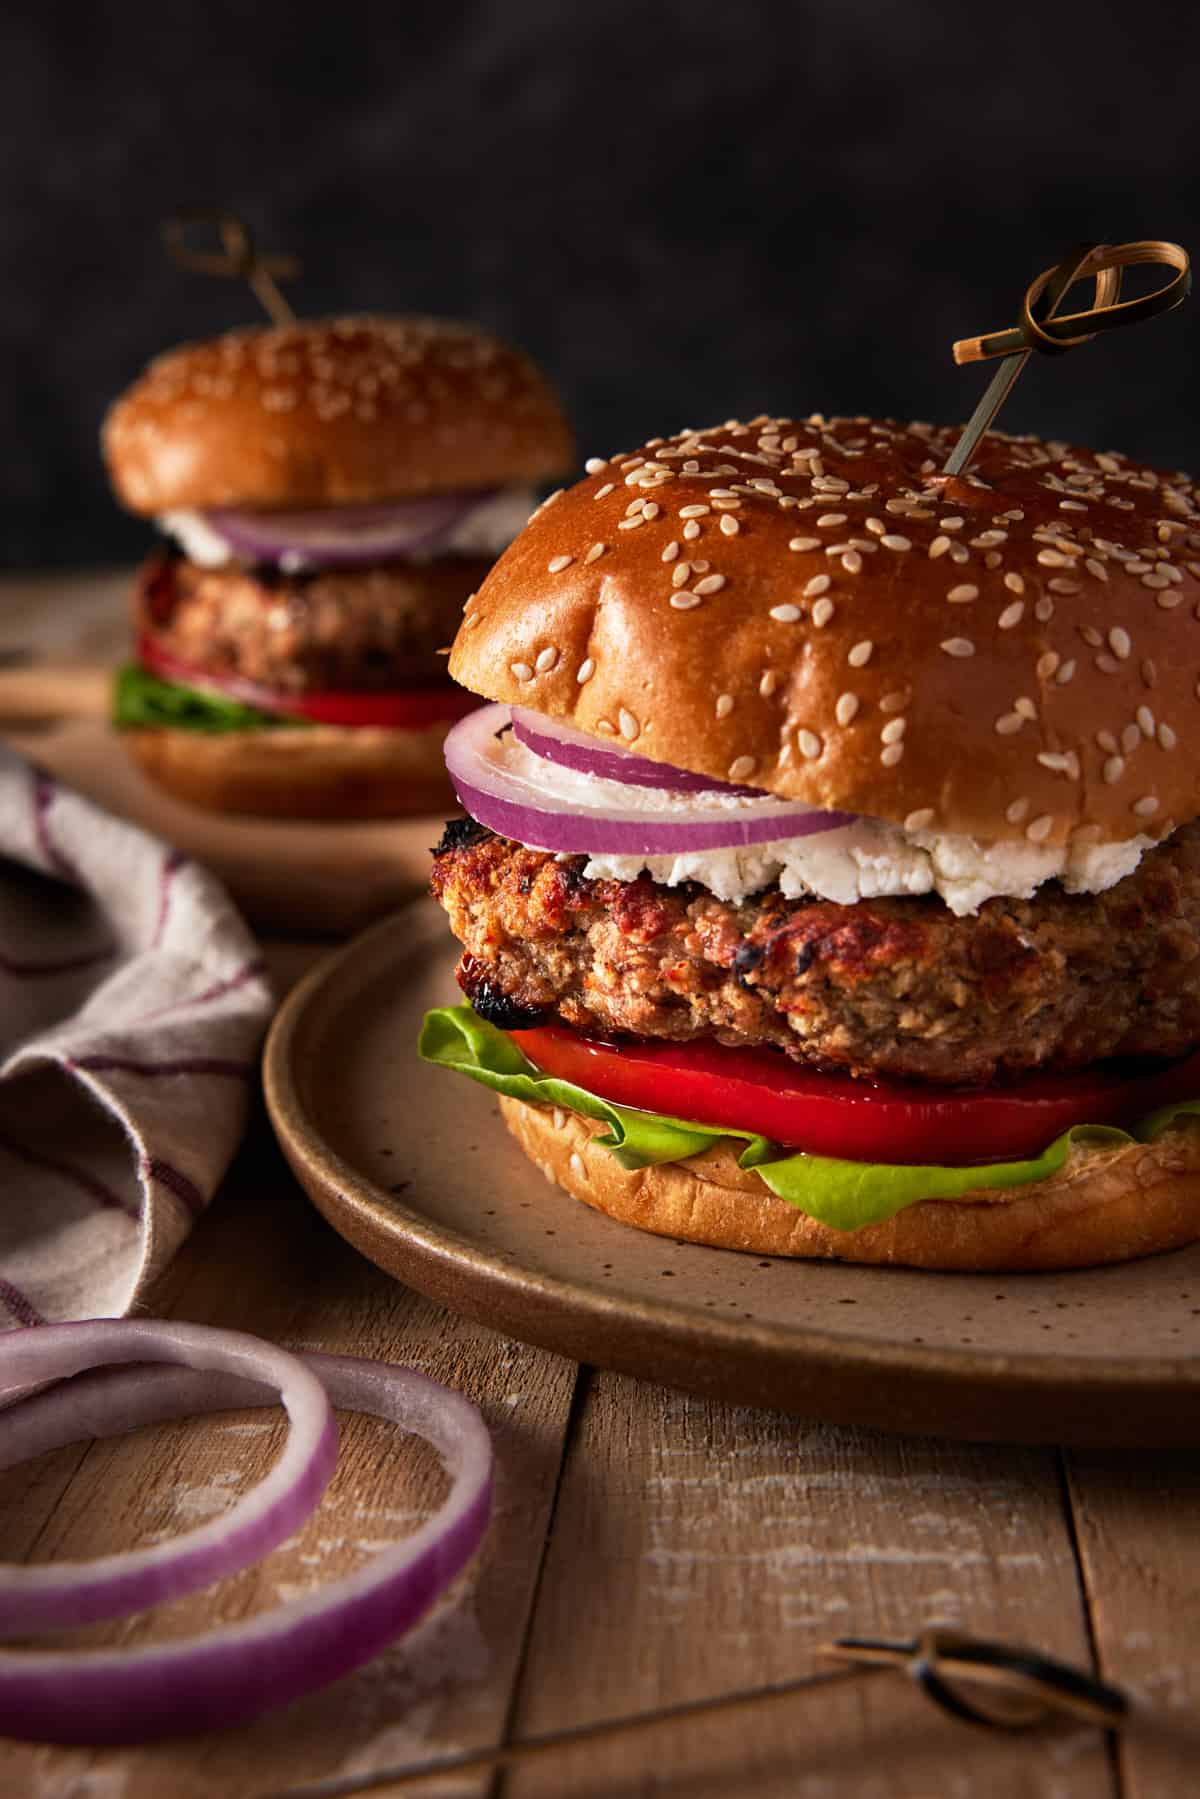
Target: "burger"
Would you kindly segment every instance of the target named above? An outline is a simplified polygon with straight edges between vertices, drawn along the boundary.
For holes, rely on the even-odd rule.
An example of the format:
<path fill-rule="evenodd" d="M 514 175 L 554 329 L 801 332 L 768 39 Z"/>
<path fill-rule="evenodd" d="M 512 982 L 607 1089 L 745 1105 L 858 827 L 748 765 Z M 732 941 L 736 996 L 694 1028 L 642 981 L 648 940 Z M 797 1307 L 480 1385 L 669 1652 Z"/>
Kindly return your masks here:
<path fill-rule="evenodd" d="M 136 659 L 117 676 L 114 721 L 128 750 L 149 776 L 188 802 L 220 811 L 301 817 L 368 817 L 444 808 L 449 795 L 440 747 L 449 726 L 476 702 L 448 680 L 443 655 L 468 596 L 535 504 L 534 486 L 570 466 L 573 445 L 561 407 L 543 375 L 526 356 L 475 327 L 434 320 L 362 317 L 243 330 L 161 355 L 109 411 L 102 442 L 116 495 L 129 510 L 153 518 L 166 542 L 140 570 L 134 598 Z"/>
<path fill-rule="evenodd" d="M 968 478 L 938 475 L 956 433 L 924 425 L 817 417 L 730 422 L 588 465 L 588 477 L 538 512 L 468 603 L 448 666 L 456 679 L 491 702 L 449 734 L 446 759 L 468 818 L 449 825 L 434 858 L 433 887 L 463 948 L 457 976 L 468 1003 L 428 1015 L 422 1054 L 497 1091 L 506 1127 L 552 1182 L 618 1220 L 675 1238 L 763 1253 L 947 1269 L 1048 1269 L 1112 1263 L 1200 1237 L 1200 787 L 1200 515 L 1189 479 L 1033 437 L 987 437 Z"/>

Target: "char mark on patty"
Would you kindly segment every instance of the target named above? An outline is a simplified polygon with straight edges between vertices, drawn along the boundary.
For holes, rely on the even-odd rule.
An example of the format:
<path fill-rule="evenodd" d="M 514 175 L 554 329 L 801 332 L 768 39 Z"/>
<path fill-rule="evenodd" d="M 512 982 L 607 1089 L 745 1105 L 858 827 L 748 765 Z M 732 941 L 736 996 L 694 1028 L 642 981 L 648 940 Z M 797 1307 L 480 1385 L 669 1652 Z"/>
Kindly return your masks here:
<path fill-rule="evenodd" d="M 490 980 L 488 969 L 470 955 L 463 955 L 455 974 L 459 984 L 477 1014 L 500 1029 L 514 1031 L 534 1028 L 546 1021 L 545 1009 L 521 1006 Z"/>
<path fill-rule="evenodd" d="M 441 838 L 430 852 L 435 858 L 474 844 L 492 835 L 489 829 L 467 815 L 446 821 Z"/>

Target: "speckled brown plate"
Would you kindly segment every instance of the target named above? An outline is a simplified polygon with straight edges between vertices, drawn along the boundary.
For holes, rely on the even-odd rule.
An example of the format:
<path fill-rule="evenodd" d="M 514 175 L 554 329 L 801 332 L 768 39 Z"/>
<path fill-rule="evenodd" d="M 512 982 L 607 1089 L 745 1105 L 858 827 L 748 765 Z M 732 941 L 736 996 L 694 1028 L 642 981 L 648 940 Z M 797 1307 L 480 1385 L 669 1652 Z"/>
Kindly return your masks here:
<path fill-rule="evenodd" d="M 1104 1445 L 1190 1445 L 1200 1442 L 1200 1247 L 1104 1270 L 1049 1276 L 945 1275 L 768 1259 L 687 1245 L 633 1231 L 587 1209 L 548 1183 L 513 1145 L 485 1088 L 418 1062 L 414 1046 L 424 1010 L 455 999 L 454 949 L 439 909 L 422 900 L 370 930 L 312 973 L 290 996 L 275 1022 L 266 1050 L 266 1099 L 286 1156 L 316 1205 L 342 1235 L 385 1270 L 430 1297 L 502 1331 L 577 1359 L 732 1400 L 845 1423 L 966 1438 Z"/>

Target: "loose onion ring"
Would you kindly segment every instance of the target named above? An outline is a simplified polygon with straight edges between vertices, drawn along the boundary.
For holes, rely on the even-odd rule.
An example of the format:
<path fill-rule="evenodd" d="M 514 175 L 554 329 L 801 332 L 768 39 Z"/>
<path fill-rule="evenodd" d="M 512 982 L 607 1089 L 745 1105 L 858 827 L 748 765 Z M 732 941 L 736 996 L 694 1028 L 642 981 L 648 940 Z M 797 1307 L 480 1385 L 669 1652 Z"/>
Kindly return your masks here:
<path fill-rule="evenodd" d="M 345 1578 L 256 1617 L 191 1640 L 133 1650 L 0 1652 L 0 1733 L 22 1739 L 63 1744 L 106 1744 L 137 1741 L 236 1725 L 303 1696 L 361 1665 L 416 1622 L 467 1564 L 485 1534 L 490 1505 L 493 1450 L 476 1406 L 414 1370 L 350 1358 L 313 1354 L 302 1358 L 335 1404 L 385 1417 L 431 1442 L 451 1476 L 451 1489 L 439 1509 L 420 1529 Z M 257 1382 L 175 1368 L 100 1371 L 24 1402 L 13 1418 L 24 1416 L 25 1442 L 42 1446 L 71 1437 L 70 1425 L 86 1416 L 101 1434 L 114 1434 L 175 1415 L 273 1403 L 274 1395 Z"/>
<path fill-rule="evenodd" d="M 164 1362 L 255 1379 L 275 1392 L 287 1410 L 291 1428 L 282 1454 L 270 1472 L 219 1519 L 203 1524 L 172 1541 L 81 1563 L 69 1562 L 28 1566 L 0 1562 L 0 1635 L 81 1625 L 126 1614 L 196 1590 L 261 1558 L 293 1533 L 315 1507 L 332 1474 L 337 1458 L 337 1429 L 323 1385 L 296 1357 L 250 1336 L 191 1325 L 146 1320 L 67 1323 L 0 1335 L 0 1388 L 25 1387 L 110 1363 Z M 40 1402 L 28 1401 L 0 1415 L 0 1469 L 81 1436 L 107 1434 L 127 1427 L 119 1423 L 100 1430 L 87 1423 L 73 1424 L 69 1384 Z M 42 1419 L 57 1419 L 66 1434 L 50 1435 Z"/>

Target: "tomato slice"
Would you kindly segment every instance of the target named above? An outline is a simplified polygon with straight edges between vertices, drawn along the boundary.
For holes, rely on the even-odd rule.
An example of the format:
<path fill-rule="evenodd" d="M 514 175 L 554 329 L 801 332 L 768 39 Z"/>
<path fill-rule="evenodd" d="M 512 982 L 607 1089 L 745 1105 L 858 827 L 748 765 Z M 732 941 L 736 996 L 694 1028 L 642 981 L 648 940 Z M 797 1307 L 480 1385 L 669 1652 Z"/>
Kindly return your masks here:
<path fill-rule="evenodd" d="M 1175 1100 L 1200 1097 L 1200 1054 L 1149 1072 L 1122 1073 L 1105 1066 L 1066 1075 L 1032 1075 L 1012 1085 L 975 1089 L 937 1088 L 910 1082 L 868 1081 L 807 1071 L 776 1050 L 731 1048 L 709 1041 L 678 1045 L 654 1042 L 608 1043 L 587 1038 L 560 1025 L 510 1032 L 521 1051 L 544 1073 L 562 1078 L 616 1104 L 713 1126 L 725 1126 L 760 1134 L 783 1147 L 867 1163 L 969 1165 L 1037 1156 L 1069 1126 L 1081 1123 L 1126 1125 Z"/>
<path fill-rule="evenodd" d="M 336 726 L 420 729 L 444 721 L 453 722 L 484 703 L 479 697 L 458 687 L 444 676 L 431 683 L 378 692 L 344 690 L 294 693 L 273 689 L 236 675 L 215 674 L 192 665 L 168 652 L 150 633 L 142 633 L 138 646 L 138 658 L 150 673 L 200 690 L 223 694 L 264 712 Z"/>

